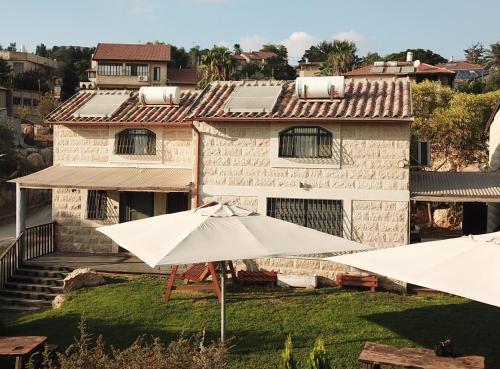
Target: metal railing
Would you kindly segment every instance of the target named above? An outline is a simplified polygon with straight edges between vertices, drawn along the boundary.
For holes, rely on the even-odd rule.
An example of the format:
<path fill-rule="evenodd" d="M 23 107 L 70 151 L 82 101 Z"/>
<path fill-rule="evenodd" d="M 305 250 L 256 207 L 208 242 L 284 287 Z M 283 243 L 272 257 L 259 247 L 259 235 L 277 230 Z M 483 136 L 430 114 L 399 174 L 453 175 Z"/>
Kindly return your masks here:
<path fill-rule="evenodd" d="M 49 223 L 27 228 L 0 256 L 0 288 L 4 288 L 8 281 L 22 265 L 24 261 L 29 260 L 47 254 L 54 252 L 55 248 L 55 222 Z"/>

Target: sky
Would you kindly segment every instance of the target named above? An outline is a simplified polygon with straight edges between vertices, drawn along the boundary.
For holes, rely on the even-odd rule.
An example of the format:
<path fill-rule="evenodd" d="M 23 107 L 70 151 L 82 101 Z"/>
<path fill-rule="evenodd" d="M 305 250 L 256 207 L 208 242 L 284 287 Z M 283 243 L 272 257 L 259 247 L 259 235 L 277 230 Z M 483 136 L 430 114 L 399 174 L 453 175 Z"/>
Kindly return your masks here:
<path fill-rule="evenodd" d="M 231 47 L 238 42 L 245 51 L 258 49 L 263 43 L 280 43 L 288 47 L 290 63 L 295 64 L 301 57 L 305 49 L 322 40 L 345 39 L 357 42 L 360 57 L 369 52 L 377 52 L 382 55 L 412 48 L 431 49 L 446 58 L 463 59 L 463 49 L 476 42 L 481 42 L 486 46 L 500 40 L 500 0 L 477 0 L 473 2 L 462 0 L 424 0 L 414 1 L 358 0 L 354 1 L 320 0 L 75 0 L 26 0 L 19 2 L 8 0 L 0 0 L 4 4 L 0 13 L 0 44 L 5 47 L 11 42 L 16 42 L 19 48 L 23 45 L 30 51 L 34 51 L 37 44 L 43 43 L 50 47 L 56 45 L 95 46 L 98 42 L 139 43 L 158 40 L 188 49 L 194 45 L 210 47 L 216 44 Z"/>

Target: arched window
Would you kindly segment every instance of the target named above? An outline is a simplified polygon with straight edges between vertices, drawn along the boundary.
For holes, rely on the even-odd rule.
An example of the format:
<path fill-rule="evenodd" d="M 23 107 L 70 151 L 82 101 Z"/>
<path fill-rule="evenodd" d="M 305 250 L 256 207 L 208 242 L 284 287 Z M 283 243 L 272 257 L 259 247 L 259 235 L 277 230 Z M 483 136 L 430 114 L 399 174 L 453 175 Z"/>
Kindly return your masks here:
<path fill-rule="evenodd" d="M 293 127 L 280 132 L 279 137 L 279 157 L 290 158 L 332 158 L 332 134 L 327 130 L 320 127 Z"/>
<path fill-rule="evenodd" d="M 116 134 L 115 140 L 115 154 L 128 155 L 156 155 L 156 134 L 147 129 L 126 129 Z"/>

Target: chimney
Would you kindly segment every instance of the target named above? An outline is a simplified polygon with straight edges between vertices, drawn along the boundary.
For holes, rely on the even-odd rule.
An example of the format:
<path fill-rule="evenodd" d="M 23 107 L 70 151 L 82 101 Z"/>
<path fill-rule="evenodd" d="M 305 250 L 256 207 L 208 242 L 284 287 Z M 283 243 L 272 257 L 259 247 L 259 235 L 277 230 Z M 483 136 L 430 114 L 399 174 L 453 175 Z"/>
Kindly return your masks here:
<path fill-rule="evenodd" d="M 413 60 L 413 52 L 409 51 L 407 53 L 406 61 L 408 62 L 412 62 Z"/>

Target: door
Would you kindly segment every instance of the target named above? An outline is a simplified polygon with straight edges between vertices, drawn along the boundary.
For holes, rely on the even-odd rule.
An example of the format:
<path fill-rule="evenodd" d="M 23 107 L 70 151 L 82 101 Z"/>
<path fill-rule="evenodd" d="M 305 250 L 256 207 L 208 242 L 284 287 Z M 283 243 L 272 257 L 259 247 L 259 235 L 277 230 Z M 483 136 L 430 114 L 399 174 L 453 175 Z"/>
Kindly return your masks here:
<path fill-rule="evenodd" d="M 477 234 L 481 234 L 486 233 L 487 225 L 487 204 L 480 202 L 464 202 L 463 205 L 462 233 L 464 235 Z"/>
<path fill-rule="evenodd" d="M 146 218 L 154 215 L 154 193 L 148 192 L 120 192 L 120 223 Z"/>
<path fill-rule="evenodd" d="M 172 192 L 167 194 L 166 213 L 169 214 L 189 210 L 189 194 L 184 192 Z"/>

